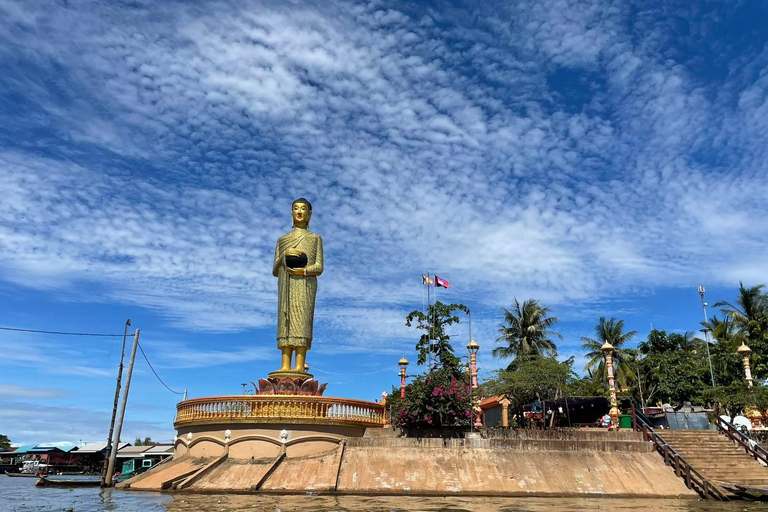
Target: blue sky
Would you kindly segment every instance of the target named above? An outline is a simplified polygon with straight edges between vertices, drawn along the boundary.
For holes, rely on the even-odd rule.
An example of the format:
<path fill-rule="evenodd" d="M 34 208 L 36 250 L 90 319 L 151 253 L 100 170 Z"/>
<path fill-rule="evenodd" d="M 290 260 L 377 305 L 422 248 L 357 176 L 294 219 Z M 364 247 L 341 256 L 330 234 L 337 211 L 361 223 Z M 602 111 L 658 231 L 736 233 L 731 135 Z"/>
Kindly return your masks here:
<path fill-rule="evenodd" d="M 734 299 L 739 279 L 750 285 L 767 281 L 768 115 L 768 7 L 764 2 L 628 2 L 624 0 L 415 3 L 411 2 L 26 2 L 0 1 L 0 325 L 56 330 L 120 333 L 127 317 L 141 330 L 144 349 L 168 385 L 196 396 L 231 394 L 279 366 L 275 340 L 276 280 L 270 275 L 275 240 L 290 229 L 290 201 L 305 195 L 315 206 L 311 229 L 324 238 L 326 271 L 320 279 L 314 345 L 307 359 L 318 379 L 329 383 L 327 395 L 373 400 L 396 383 L 397 360 L 404 354 L 411 359 L 417 334 L 404 326 L 405 315 L 422 304 L 421 272 L 433 271 L 453 284 L 438 298 L 467 304 L 473 311 L 473 333 L 481 346 L 481 376 L 507 363 L 490 358 L 502 306 L 531 297 L 543 300 L 562 319 L 560 355 L 581 357 L 579 336 L 590 335 L 599 316 L 624 318 L 641 340 L 652 326 L 675 331 L 698 330 L 702 314 L 695 285 L 706 283 L 709 302 Z M 18 442 L 101 441 L 106 437 L 120 339 L 78 338 L 0 332 L 0 431 Z M 169 442 L 177 397 L 163 388 L 139 359 L 123 439 L 148 436 Z M 467 340 L 466 324 L 454 330 L 460 353 Z"/>

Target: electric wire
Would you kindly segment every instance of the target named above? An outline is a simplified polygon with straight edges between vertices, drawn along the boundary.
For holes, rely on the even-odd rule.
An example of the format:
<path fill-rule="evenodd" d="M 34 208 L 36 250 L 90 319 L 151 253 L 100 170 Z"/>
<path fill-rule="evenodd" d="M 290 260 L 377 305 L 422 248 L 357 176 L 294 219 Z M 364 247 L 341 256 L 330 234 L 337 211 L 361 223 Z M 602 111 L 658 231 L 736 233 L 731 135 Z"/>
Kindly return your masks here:
<path fill-rule="evenodd" d="M 171 392 L 178 395 L 183 395 L 183 392 L 179 392 L 175 391 L 168 386 L 160 377 L 155 370 L 151 364 L 141 345 L 141 343 L 137 343 L 138 347 L 142 354 L 149 367 L 152 371 L 155 376 L 162 385 Z"/>
<path fill-rule="evenodd" d="M 0 330 L 8 331 L 23 332 L 45 334 L 63 335 L 80 336 L 103 337 L 122 337 L 124 334 L 116 334 L 94 333 L 72 332 L 51 331 L 20 328 L 10 327 L 0 327 Z"/>

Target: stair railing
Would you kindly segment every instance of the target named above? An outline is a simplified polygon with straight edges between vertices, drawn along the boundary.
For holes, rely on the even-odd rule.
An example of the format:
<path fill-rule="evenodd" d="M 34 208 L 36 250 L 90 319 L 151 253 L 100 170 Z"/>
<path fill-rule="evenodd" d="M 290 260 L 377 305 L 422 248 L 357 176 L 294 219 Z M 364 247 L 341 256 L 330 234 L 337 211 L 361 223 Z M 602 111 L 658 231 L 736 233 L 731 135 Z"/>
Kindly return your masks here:
<path fill-rule="evenodd" d="M 760 445 L 752 440 L 732 424 L 718 416 L 716 419 L 717 430 L 725 435 L 735 443 L 745 449 L 746 454 L 762 462 L 768 467 L 768 452 Z"/>
<path fill-rule="evenodd" d="M 637 414 L 635 414 L 635 422 L 641 425 L 644 441 L 649 441 L 653 442 L 655 450 L 664 457 L 665 465 L 672 466 L 677 476 L 684 479 L 686 485 L 689 489 L 693 489 L 706 499 L 714 499 L 728 502 L 728 498 L 714 485 L 705 478 L 690 464 L 671 446 L 642 418 Z"/>

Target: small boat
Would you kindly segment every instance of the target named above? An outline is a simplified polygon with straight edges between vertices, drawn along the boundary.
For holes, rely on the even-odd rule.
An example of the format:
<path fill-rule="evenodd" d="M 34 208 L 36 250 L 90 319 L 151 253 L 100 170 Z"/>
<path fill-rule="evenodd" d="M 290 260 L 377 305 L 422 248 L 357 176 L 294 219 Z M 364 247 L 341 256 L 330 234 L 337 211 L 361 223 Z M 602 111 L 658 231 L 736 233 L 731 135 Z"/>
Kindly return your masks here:
<path fill-rule="evenodd" d="M 40 475 L 35 474 L 31 473 L 13 472 L 6 472 L 6 475 L 10 477 L 40 477 Z"/>
<path fill-rule="evenodd" d="M 768 488 L 764 487 L 753 487 L 734 483 L 724 482 L 717 482 L 720 486 L 742 498 L 763 501 L 768 501 Z"/>
<path fill-rule="evenodd" d="M 35 485 L 42 487 L 46 486 L 67 487 L 99 487 L 101 483 L 101 478 L 91 478 L 71 479 L 57 478 L 41 476 Z"/>

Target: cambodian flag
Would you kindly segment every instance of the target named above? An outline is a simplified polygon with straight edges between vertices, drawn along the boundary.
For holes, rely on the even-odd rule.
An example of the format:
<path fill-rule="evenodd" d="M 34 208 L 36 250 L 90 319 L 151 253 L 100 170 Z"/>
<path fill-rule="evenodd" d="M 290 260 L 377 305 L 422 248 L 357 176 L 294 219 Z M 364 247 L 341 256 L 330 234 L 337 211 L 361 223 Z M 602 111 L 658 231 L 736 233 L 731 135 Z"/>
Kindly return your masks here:
<path fill-rule="evenodd" d="M 449 288 L 451 284 L 447 281 L 438 277 L 439 276 L 435 276 L 435 285 L 439 287 Z"/>

